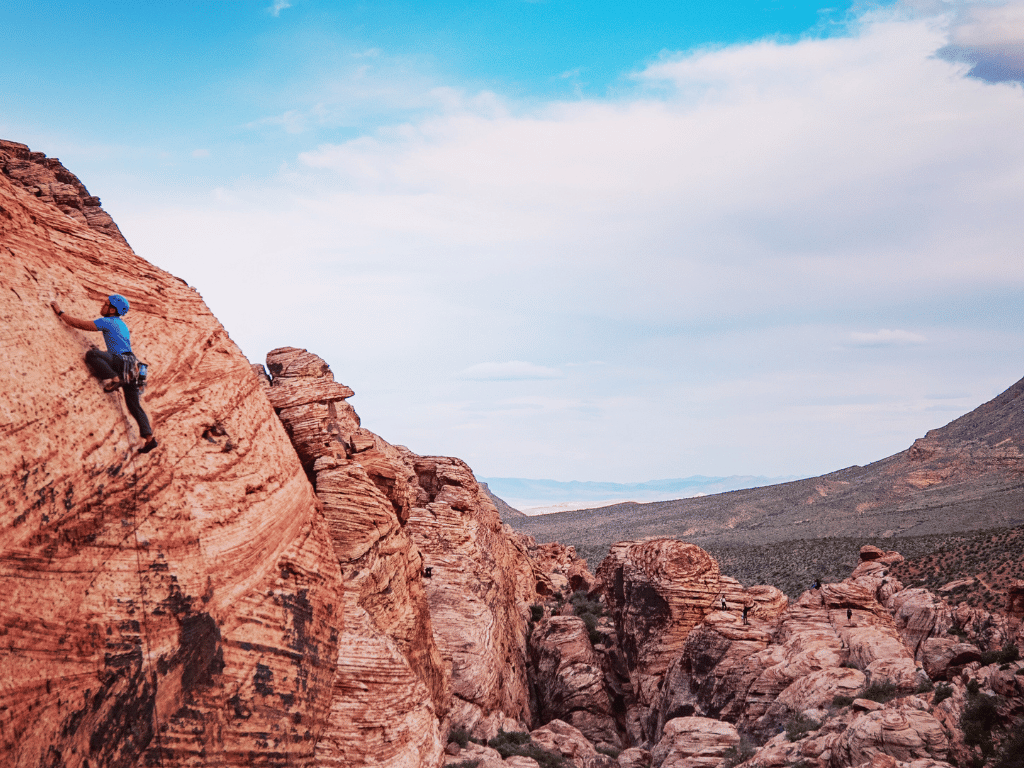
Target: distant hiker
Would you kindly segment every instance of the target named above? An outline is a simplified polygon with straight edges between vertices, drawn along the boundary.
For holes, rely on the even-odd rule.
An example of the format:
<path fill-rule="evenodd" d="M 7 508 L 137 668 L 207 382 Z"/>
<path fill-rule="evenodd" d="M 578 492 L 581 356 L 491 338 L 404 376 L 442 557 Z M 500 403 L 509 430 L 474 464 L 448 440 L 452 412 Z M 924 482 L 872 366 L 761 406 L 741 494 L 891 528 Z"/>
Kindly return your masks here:
<path fill-rule="evenodd" d="M 848 623 L 852 623 L 852 608 L 848 608 L 847 611 L 847 615 Z"/>
<path fill-rule="evenodd" d="M 94 376 L 104 382 L 104 391 L 110 393 L 121 387 L 129 411 L 138 424 L 141 437 L 145 440 L 138 453 L 148 453 L 158 446 L 148 418 L 140 405 L 140 386 L 137 360 L 132 352 L 130 341 L 130 332 L 121 317 L 129 311 L 129 303 L 122 295 L 115 294 L 108 297 L 101 309 L 101 317 L 95 320 L 82 319 L 66 314 L 54 300 L 50 306 L 64 323 L 80 330 L 102 332 L 107 351 L 92 349 L 85 354 L 85 362 Z"/>
<path fill-rule="evenodd" d="M 748 624 L 748 613 L 750 609 L 750 605 L 744 605 L 742 611 L 742 616 L 743 624 Z"/>
<path fill-rule="evenodd" d="M 816 590 L 820 589 L 820 581 L 819 579 L 815 579 L 814 583 L 812 585 L 812 590 Z"/>
<path fill-rule="evenodd" d="M 726 601 L 723 596 L 721 600 L 721 608 L 722 612 L 727 610 L 727 606 Z"/>

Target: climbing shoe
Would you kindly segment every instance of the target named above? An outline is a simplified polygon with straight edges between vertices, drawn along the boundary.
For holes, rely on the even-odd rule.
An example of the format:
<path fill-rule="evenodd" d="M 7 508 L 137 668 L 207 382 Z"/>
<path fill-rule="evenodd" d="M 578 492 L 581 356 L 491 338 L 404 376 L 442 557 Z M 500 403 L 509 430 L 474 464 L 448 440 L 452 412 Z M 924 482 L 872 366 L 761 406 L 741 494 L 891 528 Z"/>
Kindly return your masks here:
<path fill-rule="evenodd" d="M 110 380 L 104 384 L 103 388 L 105 392 L 109 393 L 114 391 L 121 387 L 122 383 L 118 380 Z"/>
<path fill-rule="evenodd" d="M 148 453 L 154 449 L 158 446 L 158 441 L 154 438 L 150 438 L 144 445 L 138 449 L 138 454 L 144 454 Z"/>

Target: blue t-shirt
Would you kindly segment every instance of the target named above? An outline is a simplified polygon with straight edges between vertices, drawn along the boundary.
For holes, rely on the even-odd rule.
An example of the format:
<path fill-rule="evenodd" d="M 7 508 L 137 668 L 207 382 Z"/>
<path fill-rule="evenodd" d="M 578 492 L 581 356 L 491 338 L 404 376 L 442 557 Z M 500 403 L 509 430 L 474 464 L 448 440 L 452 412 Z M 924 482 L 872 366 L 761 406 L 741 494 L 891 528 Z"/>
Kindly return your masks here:
<path fill-rule="evenodd" d="M 115 354 L 131 353 L 130 338 L 130 333 L 124 321 L 118 316 L 97 318 L 94 322 L 97 329 L 101 330 L 108 352 Z"/>

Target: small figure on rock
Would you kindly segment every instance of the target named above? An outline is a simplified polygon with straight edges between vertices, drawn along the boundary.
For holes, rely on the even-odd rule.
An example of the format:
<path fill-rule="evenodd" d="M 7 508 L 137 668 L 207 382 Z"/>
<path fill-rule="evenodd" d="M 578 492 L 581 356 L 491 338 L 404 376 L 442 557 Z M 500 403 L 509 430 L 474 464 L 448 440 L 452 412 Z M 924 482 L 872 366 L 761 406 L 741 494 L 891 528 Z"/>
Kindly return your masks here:
<path fill-rule="evenodd" d="M 813 583 L 811 589 L 816 590 L 820 589 L 820 581 L 819 579 L 815 579 Z"/>
<path fill-rule="evenodd" d="M 139 449 L 139 453 L 148 453 L 158 446 L 148 418 L 140 403 L 140 380 L 138 368 L 139 364 L 131 350 L 130 333 L 122 318 L 129 310 L 129 302 L 120 294 L 112 294 L 101 307 L 101 317 L 95 320 L 74 317 L 61 310 L 56 300 L 50 303 L 53 310 L 64 323 L 80 330 L 102 332 L 107 351 L 92 349 L 85 354 L 85 362 L 94 376 L 104 382 L 104 391 L 110 393 L 122 388 L 128 409 L 138 424 L 144 443 Z"/>
<path fill-rule="evenodd" d="M 727 610 L 727 605 L 724 596 L 721 600 L 721 608 L 722 612 Z"/>
<path fill-rule="evenodd" d="M 847 611 L 847 615 L 848 623 L 852 623 L 852 608 L 848 608 Z"/>
<path fill-rule="evenodd" d="M 748 613 L 750 609 L 750 605 L 744 605 L 742 611 L 742 616 L 743 624 L 748 624 Z"/>

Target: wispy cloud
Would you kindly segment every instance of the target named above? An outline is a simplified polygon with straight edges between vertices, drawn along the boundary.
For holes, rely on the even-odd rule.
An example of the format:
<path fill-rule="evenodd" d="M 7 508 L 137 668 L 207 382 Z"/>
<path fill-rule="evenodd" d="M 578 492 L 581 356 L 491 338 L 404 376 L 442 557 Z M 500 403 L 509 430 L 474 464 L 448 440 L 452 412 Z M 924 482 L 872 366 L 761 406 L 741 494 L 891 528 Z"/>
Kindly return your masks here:
<path fill-rule="evenodd" d="M 1024 0 L 1010 0 L 999 3 L 965 2 L 961 1 L 956 3 L 949 31 L 949 43 L 937 51 L 938 55 L 949 60 L 966 62 L 972 65 L 969 75 L 991 82 L 1015 81 L 1024 82 Z"/>
<path fill-rule="evenodd" d="M 465 369 L 458 374 L 460 378 L 479 381 L 517 381 L 561 378 L 562 374 L 559 370 L 521 361 L 510 361 L 506 362 L 488 362 L 476 364 Z"/>
<path fill-rule="evenodd" d="M 908 331 L 896 329 L 881 329 L 874 332 L 850 332 L 850 340 L 854 346 L 873 347 L 883 347 L 917 345 L 926 343 L 927 339 L 922 335 Z"/>
<path fill-rule="evenodd" d="M 278 17 L 283 9 L 291 8 L 291 3 L 287 0 L 274 0 L 273 4 L 267 9 L 273 16 Z"/>

